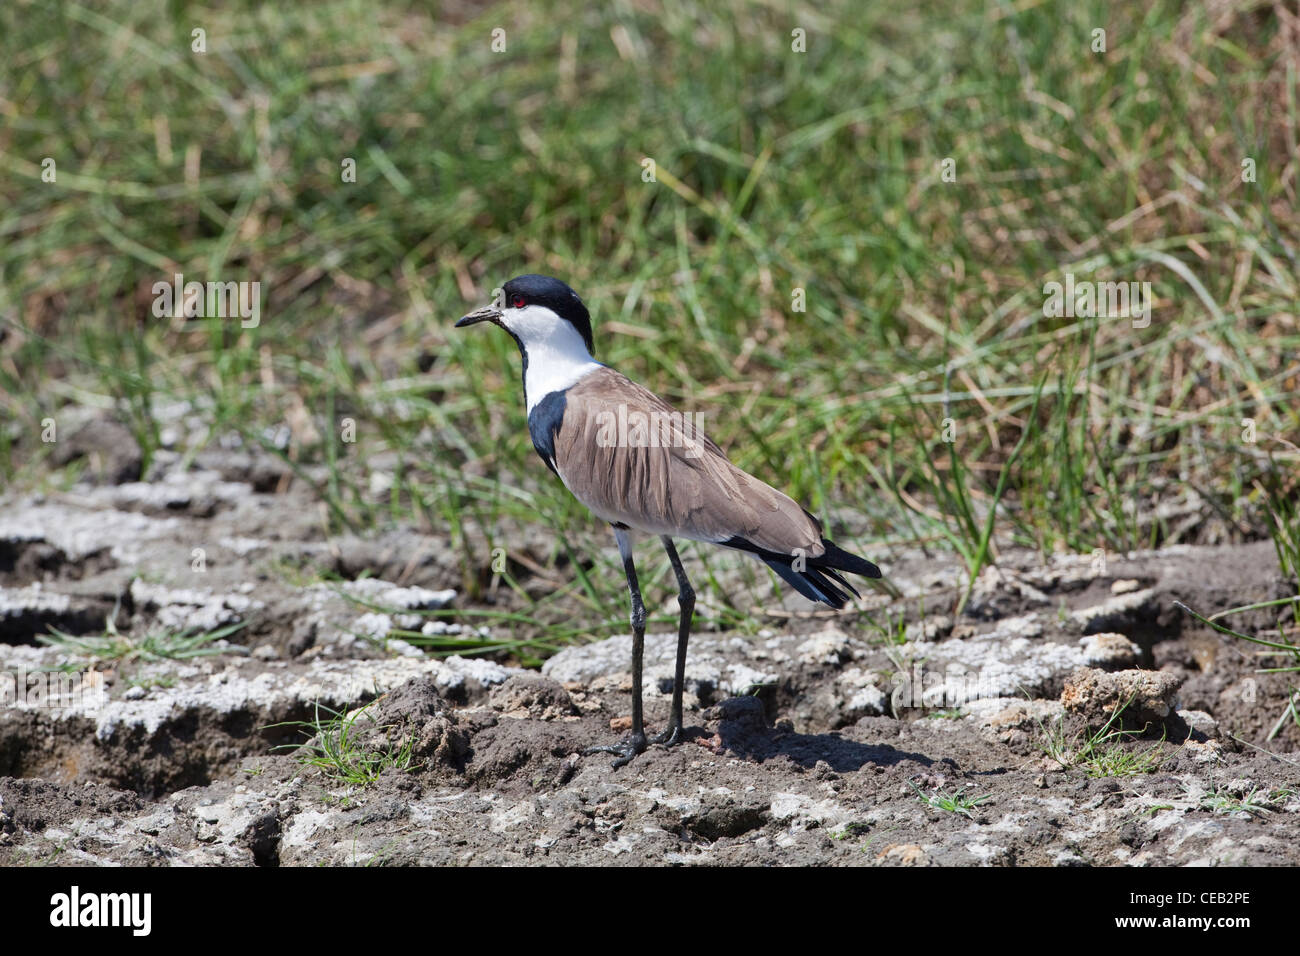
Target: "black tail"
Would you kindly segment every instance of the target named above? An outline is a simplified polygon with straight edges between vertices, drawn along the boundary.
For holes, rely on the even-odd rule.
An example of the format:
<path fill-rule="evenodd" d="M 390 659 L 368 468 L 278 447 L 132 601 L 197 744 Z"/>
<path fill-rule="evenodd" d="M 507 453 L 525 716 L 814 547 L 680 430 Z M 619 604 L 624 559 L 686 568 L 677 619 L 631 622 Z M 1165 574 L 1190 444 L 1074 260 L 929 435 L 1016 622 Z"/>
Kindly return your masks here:
<path fill-rule="evenodd" d="M 743 540 L 734 538 L 723 545 L 750 551 L 755 554 L 801 594 L 812 601 L 826 604 L 840 610 L 849 602 L 849 591 L 855 598 L 860 595 L 839 572 L 844 571 L 870 578 L 881 578 L 881 571 L 874 563 L 845 551 L 828 540 L 823 539 L 824 553 L 817 558 L 800 558 L 759 548 Z M 796 561 L 801 562 L 802 570 L 795 570 Z"/>

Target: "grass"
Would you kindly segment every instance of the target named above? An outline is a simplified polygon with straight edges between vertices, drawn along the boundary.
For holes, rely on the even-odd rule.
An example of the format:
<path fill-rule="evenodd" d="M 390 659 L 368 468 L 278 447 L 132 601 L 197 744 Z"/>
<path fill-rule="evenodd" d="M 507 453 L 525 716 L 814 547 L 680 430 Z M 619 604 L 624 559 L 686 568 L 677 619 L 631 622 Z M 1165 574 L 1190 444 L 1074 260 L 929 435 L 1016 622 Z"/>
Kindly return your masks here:
<path fill-rule="evenodd" d="M 931 522 L 965 562 L 969 575 L 966 589 L 957 605 L 957 613 L 961 611 L 979 573 L 992 557 L 993 535 L 1009 477 L 1031 432 L 1023 430 L 1017 443 L 999 470 L 995 486 L 980 514 L 973 497 L 975 487 L 961 456 L 957 453 L 954 440 L 945 439 L 946 461 L 942 462 L 929 452 L 928 435 L 944 431 L 944 426 L 931 420 L 926 423 L 929 427 L 914 435 L 917 446 L 923 450 L 926 481 L 935 499 L 938 512 L 948 520 L 935 522 L 924 509 L 914 509 Z M 1029 420 L 1036 419 L 1045 379 L 1044 375 L 1035 386 Z M 891 486 L 904 508 L 910 506 L 900 487 Z M 948 391 L 949 382 L 945 371 L 944 392 Z M 953 422 L 945 416 L 944 422 Z"/>
<path fill-rule="evenodd" d="M 1131 742 L 1139 734 L 1118 727 L 1117 723 L 1132 702 L 1132 698 L 1119 707 L 1099 729 L 1082 731 L 1072 736 L 1066 734 L 1062 720 L 1058 719 L 1049 728 L 1039 724 L 1042 750 L 1063 769 L 1079 769 L 1091 778 L 1109 778 L 1133 776 L 1154 772 L 1162 765 L 1167 756 L 1163 752 L 1163 739 L 1145 748 L 1132 746 Z"/>
<path fill-rule="evenodd" d="M 38 635 L 39 642 L 75 659 L 66 666 L 77 667 L 86 664 L 110 663 L 119 665 L 184 660 L 227 653 L 236 649 L 226 646 L 214 646 L 216 642 L 229 636 L 246 626 L 247 622 L 240 622 L 208 631 L 196 629 L 171 630 L 167 629 L 154 630 L 139 636 L 126 635 L 118 631 L 114 619 L 108 616 L 102 635 L 71 635 L 52 627 L 49 634 Z M 129 681 L 140 686 L 169 685 L 166 677 Z"/>
<path fill-rule="evenodd" d="M 869 832 L 872 824 L 862 821 L 851 821 L 846 823 L 831 833 L 831 838 L 837 840 L 847 840 Z"/>
<path fill-rule="evenodd" d="M 196 12 L 154 1 L 11 2 L 0 13 L 0 244 L 0 485 L 59 488 L 70 476 L 50 469 L 40 423 L 88 405 L 121 418 L 150 462 L 184 409 L 202 422 L 179 449 L 187 460 L 218 441 L 237 441 L 276 458 L 323 503 L 328 534 L 406 526 L 446 538 L 466 595 L 504 610 L 527 655 L 625 627 L 621 568 L 604 528 L 543 467 L 529 447 L 513 343 L 493 330 L 452 331 L 451 323 L 510 275 L 535 270 L 565 277 L 593 308 L 599 357 L 705 419 L 706 429 L 738 462 L 821 514 L 831 535 L 876 557 L 906 545 L 958 555 L 972 577 L 1008 545 L 1085 554 L 1183 541 L 1194 531 L 1155 509 L 1196 495 L 1233 537 L 1295 542 L 1295 486 L 1270 491 L 1272 474 L 1296 469 L 1300 387 L 1296 217 L 1297 67 L 1273 8 L 1245 2 L 1210 13 L 1178 3 L 991 4 L 946 0 L 915 11 L 837 1 L 820 5 L 499 3 L 437 18 L 408 0 L 268 7 L 237 2 Z M 178 273 L 193 281 L 261 281 L 262 323 L 153 315 L 151 286 Z M 1124 317 L 1048 316 L 1043 287 L 1069 273 L 1083 280 L 1150 282 L 1156 303 L 1146 328 Z M 770 574 L 691 547 L 698 592 L 726 626 L 759 627 L 742 608 L 775 594 Z M 646 602 L 673 621 L 671 573 L 657 557 L 641 569 Z M 542 570 L 528 583 L 490 571 L 495 547 Z M 807 52 L 790 50 L 791 23 L 808 29 Z M 190 49 L 196 17 L 207 32 L 207 52 Z M 1088 40 L 1104 23 L 1109 49 L 1094 54 Z M 555 532 L 525 548 L 521 528 Z M 490 49 L 495 26 L 507 30 L 507 51 Z M 642 181 L 643 158 L 655 160 L 656 181 Z"/>
<path fill-rule="evenodd" d="M 387 770 L 394 769 L 404 772 L 419 770 L 421 765 L 413 757 L 414 735 L 408 734 L 395 740 L 390 737 L 384 747 L 378 748 L 365 746 L 371 734 L 393 730 L 391 725 L 375 727 L 373 716 L 366 713 L 372 702 L 349 712 L 336 711 L 317 702 L 314 706 L 314 718 L 309 721 L 294 721 L 268 725 L 272 727 L 298 727 L 309 739 L 304 745 L 281 745 L 280 749 L 292 749 L 300 752 L 296 755 L 302 764 L 322 771 L 329 779 L 355 786 L 368 786 Z M 364 716 L 367 722 L 358 727 L 358 721 Z"/>
<path fill-rule="evenodd" d="M 553 625 L 537 614 L 474 608 L 413 609 L 386 605 L 365 599 L 338 588 L 332 588 L 339 596 L 361 608 L 389 615 L 409 615 L 448 623 L 447 632 L 439 634 L 393 627 L 381 642 L 396 638 L 424 649 L 433 656 L 499 654 L 512 653 L 525 665 L 541 662 L 537 655 L 552 652 L 561 644 L 580 635 L 591 633 L 591 628 Z M 512 636 L 505 638 L 495 636 L 490 627 L 494 625 L 509 630 Z M 534 605 L 544 607 L 549 602 L 539 601 Z M 617 628 L 610 624 L 611 633 Z"/>
<path fill-rule="evenodd" d="M 1300 508 L 1296 501 L 1294 480 L 1289 489 L 1284 485 L 1286 470 L 1279 469 L 1269 477 L 1268 487 L 1258 480 L 1254 485 L 1265 501 L 1269 520 L 1270 532 L 1282 573 L 1300 590 Z M 1300 626 L 1300 593 L 1291 603 L 1292 618 Z"/>
<path fill-rule="evenodd" d="M 952 707 L 954 708 L 939 709 L 928 712 L 924 715 L 924 719 L 945 720 L 955 720 L 960 719 L 963 715 L 960 707 Z"/>
<path fill-rule="evenodd" d="M 871 615 L 865 619 L 866 631 L 874 642 L 878 641 L 885 646 L 896 647 L 907 643 L 907 616 L 904 610 L 897 613 L 891 608 L 885 608 L 882 615 L 883 620 Z M 925 622 L 924 609 L 922 606 L 920 621 L 923 627 Z"/>
<path fill-rule="evenodd" d="M 992 795 L 988 794 L 976 797 L 966 796 L 964 787 L 952 793 L 936 788 L 929 794 L 925 793 L 909 780 L 910 785 L 923 805 L 936 810 L 962 815 L 971 818 L 976 807 L 990 799 Z"/>
<path fill-rule="evenodd" d="M 1250 817 L 1262 817 L 1275 811 L 1274 803 L 1284 803 L 1291 792 L 1287 790 L 1262 791 L 1259 787 L 1252 787 L 1246 792 L 1235 792 L 1226 788 L 1213 787 L 1200 799 L 1199 808 L 1223 815 L 1244 815 Z"/>

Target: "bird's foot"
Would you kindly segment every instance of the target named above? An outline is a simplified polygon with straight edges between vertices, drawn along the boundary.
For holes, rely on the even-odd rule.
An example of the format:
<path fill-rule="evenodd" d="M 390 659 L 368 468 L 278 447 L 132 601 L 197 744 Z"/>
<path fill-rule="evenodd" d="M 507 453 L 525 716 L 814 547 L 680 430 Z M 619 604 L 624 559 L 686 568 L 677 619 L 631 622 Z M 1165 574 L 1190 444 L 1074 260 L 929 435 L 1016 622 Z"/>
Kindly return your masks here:
<path fill-rule="evenodd" d="M 683 729 L 680 721 L 674 720 L 666 730 L 650 739 L 650 742 L 659 745 L 670 747 L 681 741 Z"/>
<path fill-rule="evenodd" d="M 647 738 L 641 733 L 632 735 L 616 744 L 589 747 L 583 751 L 583 755 L 590 755 L 600 753 L 609 753 L 614 754 L 618 757 L 611 764 L 612 768 L 617 769 L 629 763 L 647 748 Z"/>

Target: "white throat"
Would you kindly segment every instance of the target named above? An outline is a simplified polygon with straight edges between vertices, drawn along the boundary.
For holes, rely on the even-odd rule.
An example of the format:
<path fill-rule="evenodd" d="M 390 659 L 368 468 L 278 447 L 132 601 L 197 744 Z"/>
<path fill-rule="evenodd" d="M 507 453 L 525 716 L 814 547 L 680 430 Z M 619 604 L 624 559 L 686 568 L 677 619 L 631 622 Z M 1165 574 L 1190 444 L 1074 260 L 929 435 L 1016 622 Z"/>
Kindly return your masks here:
<path fill-rule="evenodd" d="M 550 393 L 567 389 L 592 372 L 603 367 L 592 358 L 581 336 L 575 327 L 544 306 L 530 305 L 521 309 L 505 308 L 502 322 L 517 338 L 526 356 L 527 366 L 524 377 L 527 412 L 531 413 L 534 407 Z"/>

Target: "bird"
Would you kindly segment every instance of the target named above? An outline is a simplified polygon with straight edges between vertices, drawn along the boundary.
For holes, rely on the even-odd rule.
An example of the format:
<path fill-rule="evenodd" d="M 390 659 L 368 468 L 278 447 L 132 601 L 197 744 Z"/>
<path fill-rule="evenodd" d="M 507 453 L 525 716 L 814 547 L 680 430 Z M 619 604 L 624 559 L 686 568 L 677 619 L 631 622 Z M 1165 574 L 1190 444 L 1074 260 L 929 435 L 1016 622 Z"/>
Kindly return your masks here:
<path fill-rule="evenodd" d="M 841 610 L 856 591 L 840 572 L 880 579 L 879 567 L 824 538 L 822 522 L 786 495 L 737 467 L 694 423 L 654 393 L 593 357 L 594 346 L 590 312 L 576 292 L 558 278 L 528 273 L 505 282 L 493 302 L 458 319 L 456 329 L 486 322 L 499 326 L 512 336 L 521 354 L 524 397 L 529 432 L 537 454 L 574 497 L 613 529 L 630 595 L 632 641 L 631 734 L 615 744 L 588 747 L 583 754 L 614 754 L 613 768 L 627 765 L 652 743 L 671 747 L 683 739 L 683 685 L 695 594 L 673 540 L 680 537 L 753 554 L 805 598 Z M 679 627 L 669 726 L 659 735 L 648 739 L 643 721 L 642 678 L 646 614 L 634 562 L 632 531 L 660 537 L 678 585 Z"/>

